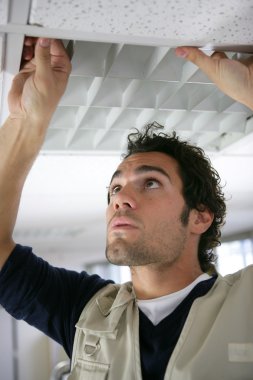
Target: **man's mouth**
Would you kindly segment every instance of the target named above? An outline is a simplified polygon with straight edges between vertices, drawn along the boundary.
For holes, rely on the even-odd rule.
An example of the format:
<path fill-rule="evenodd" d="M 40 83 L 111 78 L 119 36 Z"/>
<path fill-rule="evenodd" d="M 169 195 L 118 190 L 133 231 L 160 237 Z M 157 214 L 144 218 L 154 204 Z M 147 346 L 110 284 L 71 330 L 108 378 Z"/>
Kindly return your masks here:
<path fill-rule="evenodd" d="M 130 218 L 122 216 L 118 217 L 114 217 L 109 224 L 110 229 L 114 230 L 121 229 L 128 229 L 137 228 L 136 223 Z"/>

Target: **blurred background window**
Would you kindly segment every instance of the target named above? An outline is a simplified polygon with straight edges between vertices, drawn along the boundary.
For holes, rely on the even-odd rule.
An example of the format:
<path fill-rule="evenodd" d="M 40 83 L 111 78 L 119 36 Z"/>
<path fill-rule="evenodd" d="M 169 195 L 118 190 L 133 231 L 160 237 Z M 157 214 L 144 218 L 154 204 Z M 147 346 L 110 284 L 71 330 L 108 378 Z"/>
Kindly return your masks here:
<path fill-rule="evenodd" d="M 247 238 L 244 238 L 223 242 L 220 247 L 217 248 L 218 259 L 217 266 L 218 272 L 223 275 L 233 273 L 247 266 L 248 265 L 253 264 L 253 240 L 252 236 Z"/>
<path fill-rule="evenodd" d="M 92 264 L 86 264 L 84 270 L 88 272 L 90 274 L 97 274 L 101 277 L 105 279 L 110 279 L 114 281 L 116 283 L 123 283 L 131 280 L 130 271 L 129 267 L 125 266 L 119 266 L 113 265 L 105 261 L 101 262 Z"/>

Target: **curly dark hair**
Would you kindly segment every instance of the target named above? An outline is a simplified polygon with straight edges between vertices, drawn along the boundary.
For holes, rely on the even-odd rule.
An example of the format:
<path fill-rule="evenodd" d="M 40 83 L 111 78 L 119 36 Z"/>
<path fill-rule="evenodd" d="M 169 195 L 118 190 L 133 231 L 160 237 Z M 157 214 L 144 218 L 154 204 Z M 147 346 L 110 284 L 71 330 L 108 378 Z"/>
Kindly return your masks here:
<path fill-rule="evenodd" d="M 207 207 L 214 215 L 213 222 L 206 232 L 201 235 L 198 250 L 198 258 L 201 269 L 205 272 L 213 271 L 214 265 L 217 259 L 214 248 L 220 245 L 221 227 L 224 223 L 226 211 L 225 197 L 223 192 L 219 175 L 216 170 L 212 167 L 209 159 L 201 148 L 193 145 L 186 141 L 181 141 L 174 131 L 171 135 L 158 131 L 163 128 L 163 126 L 155 122 L 144 127 L 143 131 L 137 131 L 129 134 L 128 138 L 127 153 L 123 156 L 126 158 L 136 153 L 147 152 L 162 152 L 174 158 L 177 162 L 179 166 L 179 171 L 183 184 L 183 194 L 188 210 L 195 209 L 201 211 Z M 185 215 L 186 220 L 187 222 L 187 215 Z"/>

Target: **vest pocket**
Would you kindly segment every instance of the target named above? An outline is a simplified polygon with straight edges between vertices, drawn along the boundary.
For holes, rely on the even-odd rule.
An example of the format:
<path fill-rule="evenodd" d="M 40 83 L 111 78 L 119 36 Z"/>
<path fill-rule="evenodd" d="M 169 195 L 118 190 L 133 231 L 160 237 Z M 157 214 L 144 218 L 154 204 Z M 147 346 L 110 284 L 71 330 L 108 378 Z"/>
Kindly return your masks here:
<path fill-rule="evenodd" d="M 109 368 L 109 364 L 100 363 L 96 362 L 92 362 L 85 360 L 77 359 L 76 363 L 69 377 L 68 376 L 68 380 L 82 380 L 86 379 L 93 380 L 106 380 L 108 377 Z"/>

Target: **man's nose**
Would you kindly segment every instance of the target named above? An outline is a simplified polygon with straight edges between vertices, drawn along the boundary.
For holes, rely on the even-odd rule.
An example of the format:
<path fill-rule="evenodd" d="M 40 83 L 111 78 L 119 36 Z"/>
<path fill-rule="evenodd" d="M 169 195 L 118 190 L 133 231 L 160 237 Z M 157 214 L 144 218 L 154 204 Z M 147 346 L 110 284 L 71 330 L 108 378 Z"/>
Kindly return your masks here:
<path fill-rule="evenodd" d="M 115 210 L 124 209 L 136 209 L 137 206 L 136 195 L 133 189 L 130 189 L 130 186 L 126 186 L 120 190 L 117 194 L 115 194 L 113 201 L 113 206 Z"/>

